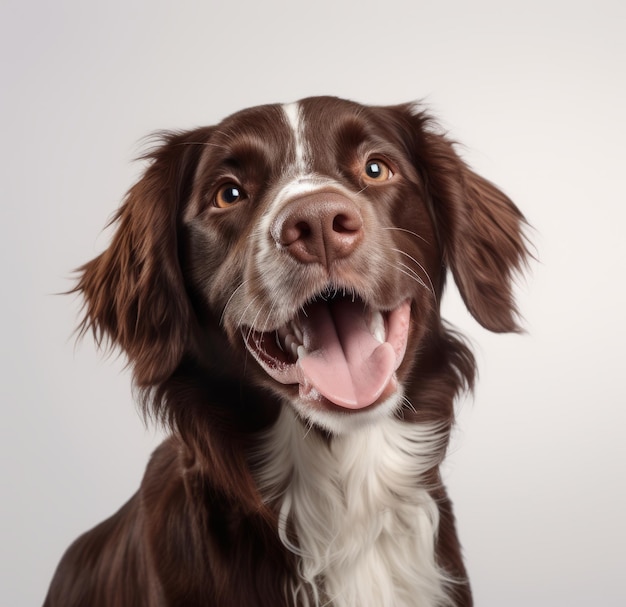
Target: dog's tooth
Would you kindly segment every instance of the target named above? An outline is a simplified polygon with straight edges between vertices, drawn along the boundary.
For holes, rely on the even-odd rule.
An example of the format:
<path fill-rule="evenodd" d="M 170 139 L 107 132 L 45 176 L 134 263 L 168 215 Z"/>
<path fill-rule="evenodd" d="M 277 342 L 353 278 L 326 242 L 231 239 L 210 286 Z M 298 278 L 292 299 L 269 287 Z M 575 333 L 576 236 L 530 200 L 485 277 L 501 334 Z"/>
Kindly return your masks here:
<path fill-rule="evenodd" d="M 372 317 L 370 321 L 370 331 L 375 339 L 380 342 L 384 344 L 385 338 L 385 329 L 384 320 L 382 315 L 380 311 L 375 311 L 372 313 Z"/>
<path fill-rule="evenodd" d="M 307 355 L 307 352 L 304 346 L 302 345 L 300 345 L 297 349 L 297 359 L 299 360 Z"/>
<path fill-rule="evenodd" d="M 297 348 L 301 345 L 293 334 L 288 334 L 284 341 L 285 346 L 290 353 L 295 357 L 297 357 Z"/>
<path fill-rule="evenodd" d="M 280 350 L 284 352 L 284 348 L 282 342 L 279 331 L 276 331 L 275 334 L 275 340 Z"/>
<path fill-rule="evenodd" d="M 299 326 L 294 322 L 292 322 L 292 328 L 295 336 L 297 340 L 301 343 L 303 343 L 303 334 Z"/>
<path fill-rule="evenodd" d="M 287 342 L 287 338 L 290 334 L 289 330 L 287 326 L 283 326 L 277 330 L 277 340 L 282 351 L 286 353 L 289 349 Z"/>

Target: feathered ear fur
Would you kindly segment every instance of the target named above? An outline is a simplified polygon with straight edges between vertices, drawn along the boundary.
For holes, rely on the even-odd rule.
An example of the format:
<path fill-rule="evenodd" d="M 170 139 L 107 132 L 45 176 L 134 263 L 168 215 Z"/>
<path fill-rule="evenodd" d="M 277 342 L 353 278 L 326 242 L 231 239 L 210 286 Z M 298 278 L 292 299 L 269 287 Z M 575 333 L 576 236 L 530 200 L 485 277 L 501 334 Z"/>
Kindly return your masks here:
<path fill-rule="evenodd" d="M 81 334 L 91 329 L 98 344 L 108 341 L 124 350 L 133 368 L 135 381 L 139 387 L 149 387 L 169 377 L 180 361 L 187 343 L 191 312 L 184 285 L 178 257 L 177 231 L 181 207 L 191 191 L 195 171 L 203 146 L 210 133 L 208 128 L 181 134 L 166 134 L 160 147 L 146 156 L 151 163 L 138 183 L 132 187 L 112 222 L 118 225 L 110 245 L 103 253 L 79 269 L 80 277 L 74 291 L 83 294 L 85 315 L 80 326 Z"/>
<path fill-rule="evenodd" d="M 514 278 L 526 263 L 528 254 L 523 229 L 525 221 L 521 213 L 505 194 L 459 161 L 462 175 L 461 188 L 463 193 L 460 206 L 458 198 L 446 212 L 456 214 L 456 228 L 447 243 L 446 258 L 465 303 L 472 314 L 485 328 L 495 332 L 519 332 L 518 314 L 513 295 Z"/>
<path fill-rule="evenodd" d="M 433 210 L 446 265 L 450 268 L 466 306 L 477 321 L 486 328 L 495 332 L 515 332 L 520 330 L 517 320 L 518 315 L 513 296 L 513 279 L 526 263 L 529 253 L 524 230 L 526 223 L 522 214 L 508 197 L 492 184 L 472 171 L 458 156 L 449 140 L 431 128 L 429 116 L 418 114 L 412 117 L 418 124 L 419 137 L 416 146 L 416 164 L 424 178 L 433 203 Z"/>

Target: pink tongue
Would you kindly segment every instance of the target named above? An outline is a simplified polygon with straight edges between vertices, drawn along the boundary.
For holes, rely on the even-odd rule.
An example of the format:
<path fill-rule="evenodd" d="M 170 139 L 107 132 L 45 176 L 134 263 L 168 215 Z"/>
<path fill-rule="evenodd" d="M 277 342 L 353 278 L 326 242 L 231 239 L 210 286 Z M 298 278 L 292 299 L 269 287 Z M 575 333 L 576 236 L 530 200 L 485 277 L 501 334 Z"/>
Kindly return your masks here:
<path fill-rule="evenodd" d="M 302 315 L 300 319 L 304 337 L 304 345 L 308 353 L 299 360 L 300 368 L 310 384 L 325 397 L 336 405 L 351 409 L 364 408 L 374 403 L 389 384 L 394 372 L 396 355 L 391 344 L 378 342 L 370 332 L 365 316 L 364 304 L 345 300 L 328 303 L 319 303 L 307 308 L 306 316 Z"/>

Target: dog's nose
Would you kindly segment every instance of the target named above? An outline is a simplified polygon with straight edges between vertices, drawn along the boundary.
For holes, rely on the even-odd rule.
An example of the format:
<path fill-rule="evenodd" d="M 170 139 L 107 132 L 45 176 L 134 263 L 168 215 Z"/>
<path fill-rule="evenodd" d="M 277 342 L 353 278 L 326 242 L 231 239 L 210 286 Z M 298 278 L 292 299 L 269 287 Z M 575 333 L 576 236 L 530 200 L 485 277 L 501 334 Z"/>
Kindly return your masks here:
<path fill-rule="evenodd" d="M 274 221 L 270 231 L 274 240 L 288 251 L 294 258 L 303 263 L 320 263 L 328 268 L 334 261 L 349 256 L 357 247 L 363 237 L 363 222 L 362 217 L 355 203 L 339 193 L 319 192 L 303 196 L 287 204 Z"/>

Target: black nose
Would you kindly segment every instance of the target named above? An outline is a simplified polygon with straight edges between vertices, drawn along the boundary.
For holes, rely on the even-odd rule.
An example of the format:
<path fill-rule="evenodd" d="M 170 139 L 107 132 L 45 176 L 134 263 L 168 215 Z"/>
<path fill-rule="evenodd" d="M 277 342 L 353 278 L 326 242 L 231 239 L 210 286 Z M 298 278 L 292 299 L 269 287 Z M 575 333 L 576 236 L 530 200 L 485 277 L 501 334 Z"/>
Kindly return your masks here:
<path fill-rule="evenodd" d="M 304 263 L 319 263 L 328 268 L 336 260 L 347 257 L 356 249 L 363 237 L 363 221 L 360 213 L 354 202 L 341 194 L 329 192 L 317 192 L 300 197 L 286 205 L 273 222 L 271 229 L 271 234 L 276 243 L 285 248 L 298 261 Z"/>

